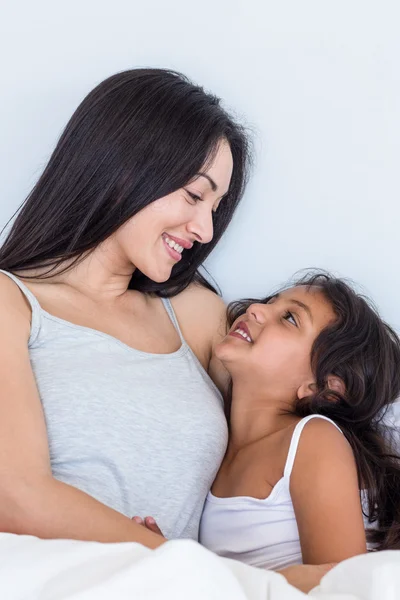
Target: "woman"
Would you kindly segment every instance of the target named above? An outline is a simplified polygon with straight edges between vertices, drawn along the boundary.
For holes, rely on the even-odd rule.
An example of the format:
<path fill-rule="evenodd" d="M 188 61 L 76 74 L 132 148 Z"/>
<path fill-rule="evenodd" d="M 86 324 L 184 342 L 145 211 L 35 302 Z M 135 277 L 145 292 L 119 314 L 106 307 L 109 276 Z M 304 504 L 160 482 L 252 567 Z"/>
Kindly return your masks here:
<path fill-rule="evenodd" d="M 176 73 L 157 69 L 137 69 L 116 75 L 103 82 L 86 97 L 69 122 L 43 174 L 19 214 L 0 252 L 1 403 L 0 436 L 0 531 L 103 541 L 137 540 L 152 548 L 163 541 L 130 520 L 136 513 L 154 514 L 169 537 L 196 537 L 204 500 L 226 449 L 227 431 L 221 394 L 208 374 L 222 387 L 222 375 L 210 366 L 210 355 L 224 321 L 224 306 L 197 270 L 224 232 L 243 193 L 248 167 L 248 146 L 245 133 L 220 106 L 218 100 Z"/>
<path fill-rule="evenodd" d="M 154 514 L 167 537 L 197 538 L 202 505 L 226 450 L 227 429 L 221 392 L 227 385 L 227 373 L 218 360 L 211 360 L 213 348 L 225 333 L 225 306 L 198 270 L 225 231 L 243 193 L 249 165 L 249 149 L 245 133 L 220 106 L 219 101 L 175 72 L 156 69 L 138 69 L 115 75 L 99 85 L 83 101 L 68 124 L 48 164 L 18 216 L 0 252 L 0 370 L 0 530 L 49 538 L 63 537 L 106 542 L 136 541 L 154 549 L 166 540 L 130 519 L 135 514 Z M 328 568 L 290 570 L 284 574 L 293 584 L 308 590 Z"/>

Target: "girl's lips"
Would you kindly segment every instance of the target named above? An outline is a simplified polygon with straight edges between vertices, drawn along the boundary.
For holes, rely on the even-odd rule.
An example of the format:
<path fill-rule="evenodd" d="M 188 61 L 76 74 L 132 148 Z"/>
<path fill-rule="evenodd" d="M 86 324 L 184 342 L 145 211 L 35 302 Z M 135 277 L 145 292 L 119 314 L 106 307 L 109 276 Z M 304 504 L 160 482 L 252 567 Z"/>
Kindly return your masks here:
<path fill-rule="evenodd" d="M 240 329 L 249 337 L 251 342 L 253 342 L 253 340 L 251 334 L 247 325 L 244 321 L 240 321 L 240 322 L 236 324 L 234 328 L 229 334 L 231 336 L 237 337 L 250 343 L 248 339 L 247 341 L 246 338 L 244 338 L 242 334 L 238 333 L 237 330 Z"/>

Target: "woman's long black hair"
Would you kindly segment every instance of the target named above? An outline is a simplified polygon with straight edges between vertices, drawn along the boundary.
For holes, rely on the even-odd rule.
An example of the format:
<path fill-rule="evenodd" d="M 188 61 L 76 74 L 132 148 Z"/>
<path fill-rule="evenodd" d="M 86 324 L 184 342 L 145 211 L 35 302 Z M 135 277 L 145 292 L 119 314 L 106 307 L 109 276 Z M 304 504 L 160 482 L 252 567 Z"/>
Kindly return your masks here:
<path fill-rule="evenodd" d="M 139 211 L 152 202 L 184 186 L 212 159 L 221 140 L 228 140 L 233 158 L 233 173 L 228 194 L 214 215 L 214 238 L 209 244 L 196 244 L 182 255 L 182 259 L 173 269 L 170 279 L 164 283 L 155 283 L 136 269 L 129 287 L 169 297 L 186 288 L 189 283 L 196 280 L 211 288 L 198 270 L 224 233 L 242 196 L 246 184 L 250 160 L 249 143 L 244 129 L 221 107 L 219 99 L 193 84 L 183 74 L 163 69 L 135 69 L 116 74 L 99 84 L 81 103 L 67 125 L 43 173 L 19 213 L 0 251 L 0 269 L 17 272 L 49 266 L 42 277 L 50 274 L 65 261 L 69 265 L 102 242 Z"/>
<path fill-rule="evenodd" d="M 321 332 L 313 344 L 311 355 L 311 363 L 316 382 L 316 393 L 297 402 L 294 413 L 301 418 L 313 414 L 320 414 L 330 418 L 340 427 L 352 447 L 357 465 L 360 488 L 366 491 L 368 505 L 363 507 L 364 513 L 372 527 L 368 532 L 368 541 L 376 545 L 376 549 L 400 549 L 400 459 L 393 450 L 393 444 L 383 423 L 383 418 L 387 409 L 400 395 L 400 341 L 394 330 L 383 321 L 368 300 L 356 293 L 348 283 L 324 273 L 314 273 L 296 281 L 295 285 L 319 288 L 331 305 L 336 315 L 335 321 Z M 267 303 L 275 294 L 261 300 L 248 299 L 232 303 L 228 309 L 228 321 L 230 325 L 254 302 Z M 339 377 L 345 384 L 346 392 L 343 396 L 327 388 L 326 383 L 330 374 Z"/>

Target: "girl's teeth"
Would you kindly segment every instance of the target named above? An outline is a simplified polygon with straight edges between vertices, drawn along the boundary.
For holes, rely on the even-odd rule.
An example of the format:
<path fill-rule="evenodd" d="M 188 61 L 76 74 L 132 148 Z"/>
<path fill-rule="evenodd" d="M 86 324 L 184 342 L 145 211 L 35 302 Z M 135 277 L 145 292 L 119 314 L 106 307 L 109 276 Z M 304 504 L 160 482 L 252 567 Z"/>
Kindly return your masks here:
<path fill-rule="evenodd" d="M 182 253 L 183 249 L 183 247 L 176 243 L 172 240 L 166 236 L 165 239 L 166 242 L 169 246 L 170 247 L 177 251 L 177 252 Z"/>
<path fill-rule="evenodd" d="M 251 342 L 251 338 L 241 329 L 239 327 L 236 331 L 235 329 L 235 333 L 238 333 L 247 340 L 245 341 Z"/>

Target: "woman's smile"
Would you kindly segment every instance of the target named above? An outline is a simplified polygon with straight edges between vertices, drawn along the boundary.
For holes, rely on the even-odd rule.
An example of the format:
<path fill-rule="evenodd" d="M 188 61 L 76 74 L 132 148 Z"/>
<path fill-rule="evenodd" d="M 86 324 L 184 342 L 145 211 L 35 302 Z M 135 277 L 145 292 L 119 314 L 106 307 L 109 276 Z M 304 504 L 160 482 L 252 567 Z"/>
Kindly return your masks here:
<path fill-rule="evenodd" d="M 164 233 L 162 236 L 163 241 L 167 251 L 172 258 L 177 262 L 181 260 L 182 256 L 183 249 L 189 249 L 193 246 L 192 242 L 171 236 Z"/>

